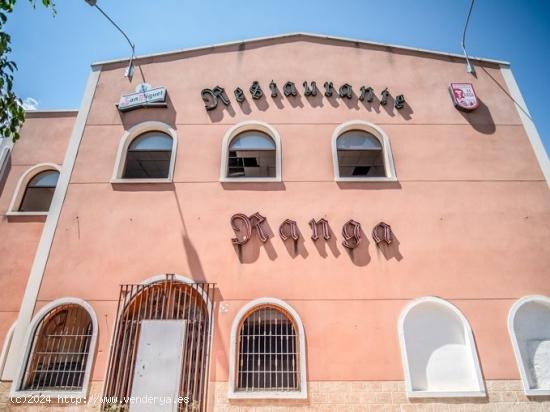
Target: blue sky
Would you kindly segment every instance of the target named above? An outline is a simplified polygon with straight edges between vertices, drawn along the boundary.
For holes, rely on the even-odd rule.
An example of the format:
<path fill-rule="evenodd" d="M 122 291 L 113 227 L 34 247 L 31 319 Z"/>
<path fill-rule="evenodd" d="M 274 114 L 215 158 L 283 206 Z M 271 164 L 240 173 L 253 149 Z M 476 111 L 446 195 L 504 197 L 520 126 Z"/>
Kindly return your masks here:
<path fill-rule="evenodd" d="M 347 37 L 459 53 L 461 35 L 470 0 L 402 0 L 388 1 L 362 0 L 316 1 L 296 0 L 234 0 L 230 1 L 216 0 L 187 1 L 177 0 L 98 0 L 98 4 L 118 23 L 122 26 L 136 45 L 136 54 L 143 54 L 298 31 Z M 57 13 L 55 17 L 38 5 L 34 11 L 27 0 L 19 0 L 6 28 L 12 36 L 13 50 L 12 57 L 20 67 L 16 77 L 16 91 L 21 98 L 32 97 L 38 101 L 40 109 L 75 108 L 79 106 L 91 62 L 129 56 L 129 48 L 124 39 L 97 10 L 87 5 L 84 0 L 56 0 Z M 548 152 L 550 148 L 550 121 L 548 100 L 550 85 L 547 74 L 550 68 L 550 0 L 477 0 L 471 18 L 467 41 L 469 54 L 513 62 L 512 69 Z"/>

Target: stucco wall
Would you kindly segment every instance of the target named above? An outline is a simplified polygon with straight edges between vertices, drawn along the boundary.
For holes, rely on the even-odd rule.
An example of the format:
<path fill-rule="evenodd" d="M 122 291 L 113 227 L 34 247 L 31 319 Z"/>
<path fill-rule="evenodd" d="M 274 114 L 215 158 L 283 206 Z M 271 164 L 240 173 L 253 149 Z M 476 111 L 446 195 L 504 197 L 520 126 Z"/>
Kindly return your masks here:
<path fill-rule="evenodd" d="M 0 183 L 0 299 L 0 348 L 7 333 L 17 316 L 38 241 L 42 231 L 44 217 L 7 217 L 6 214 L 19 179 L 28 169 L 39 163 L 53 163 L 58 165 L 62 164 L 70 134 L 76 113 L 27 113 L 27 118 L 20 132 L 20 139 L 14 146 L 9 161 L 4 178 Z"/>
<path fill-rule="evenodd" d="M 502 89 L 505 85 L 498 66 L 479 63 L 477 79 L 467 74 L 462 60 L 319 40 L 315 41 L 272 41 L 250 47 L 235 47 L 151 59 L 142 63 L 131 83 L 123 77 L 123 67 L 105 67 L 101 73 L 39 295 L 37 308 L 61 296 L 76 296 L 88 301 L 97 313 L 100 329 L 93 379 L 104 380 L 120 284 L 140 282 L 159 273 L 177 273 L 199 281 L 217 282 L 216 310 L 210 376 L 221 388 L 228 377 L 229 329 L 235 315 L 247 301 L 266 295 L 284 299 L 299 312 L 306 331 L 309 381 L 403 380 L 397 336 L 397 317 L 409 299 L 432 294 L 451 301 L 465 314 L 473 329 L 485 379 L 519 379 L 506 326 L 507 311 L 516 299 L 530 293 L 549 295 L 550 251 L 550 194 L 514 106 Z M 223 133 L 241 120 L 262 120 L 276 128 L 282 139 L 283 183 L 262 184 L 218 182 Z M 335 183 L 330 140 L 335 127 L 352 119 L 369 121 L 383 128 L 391 140 L 398 183 Z M 110 184 L 118 144 L 125 130 L 144 120 L 165 121 L 179 133 L 173 184 Z M 255 237 L 239 252 L 231 243 L 230 215 L 239 212 L 250 214 L 262 212 L 274 237 L 262 246 Z M 168 88 L 169 102 L 167 109 L 143 109 L 120 115 L 113 104 L 143 81 Z M 451 82 L 472 81 L 483 105 L 470 115 L 459 112 L 452 105 L 446 86 Z M 301 81 L 333 81 L 336 87 L 348 81 L 356 92 L 350 101 L 319 96 L 311 100 L 302 95 Z M 373 86 L 378 94 L 386 85 L 394 96 L 404 92 L 409 106 L 403 111 L 357 101 L 359 86 Z M 365 235 L 362 245 L 351 254 L 341 245 L 341 225 L 350 218 L 361 222 Z M 223 85 L 233 104 L 206 112 L 200 93 L 201 89 Z M 397 240 L 386 252 L 377 249 L 370 235 L 373 226 L 382 220 L 392 225 Z M 296 253 L 277 236 L 278 226 L 287 217 L 296 220 L 302 235 Z M 328 219 L 334 235 L 329 243 L 311 241 L 308 221 L 313 217 Z M 239 105 L 231 93 L 238 85 L 246 91 L 253 80 L 259 80 L 267 97 Z M 296 81 L 301 97 L 271 99 L 267 84 L 274 78 L 280 89 L 287 80 Z"/>

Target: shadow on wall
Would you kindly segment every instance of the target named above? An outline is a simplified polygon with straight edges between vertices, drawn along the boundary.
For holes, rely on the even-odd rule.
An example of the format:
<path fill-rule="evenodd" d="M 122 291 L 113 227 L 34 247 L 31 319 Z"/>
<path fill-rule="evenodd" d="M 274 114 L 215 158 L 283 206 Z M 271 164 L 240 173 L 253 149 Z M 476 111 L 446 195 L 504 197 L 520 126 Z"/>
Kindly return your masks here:
<path fill-rule="evenodd" d="M 402 189 L 401 185 L 398 181 L 378 182 L 370 182 L 359 181 L 355 182 L 337 182 L 338 187 L 343 190 L 391 190 Z"/>
<path fill-rule="evenodd" d="M 267 242 L 261 242 L 254 227 L 252 229 L 251 236 L 247 243 L 242 245 L 234 244 L 235 250 L 239 258 L 240 263 L 247 264 L 256 262 L 258 260 L 262 246 L 271 261 L 275 260 L 278 256 L 273 245 L 272 240 L 275 235 L 267 219 L 262 224 L 262 228 L 268 237 Z"/>
<path fill-rule="evenodd" d="M 370 263 L 371 259 L 369 252 L 369 247 L 370 243 L 365 234 L 362 228 L 360 230 L 361 239 L 356 248 L 350 249 L 344 246 L 342 241 L 342 246 L 347 252 L 352 262 L 357 266 L 365 266 Z"/>
<path fill-rule="evenodd" d="M 325 240 L 320 231 L 318 240 L 311 240 L 315 246 L 320 256 L 327 259 L 328 255 L 326 249 L 327 245 L 331 253 L 335 258 L 339 257 L 341 253 L 338 248 L 337 242 L 337 238 L 329 222 L 328 224 L 327 224 L 330 237 L 328 240 Z"/>
<path fill-rule="evenodd" d="M 167 107 L 160 108 L 150 107 L 141 108 L 140 110 L 133 110 L 125 112 L 119 112 L 120 118 L 125 130 L 126 130 L 140 123 L 147 121 L 157 121 L 165 123 L 175 129 L 176 127 L 176 111 L 168 93 L 166 99 Z"/>
<path fill-rule="evenodd" d="M 305 246 L 305 239 L 298 226 L 296 226 L 296 231 L 299 239 L 295 240 L 290 237 L 286 240 L 281 240 L 284 244 L 290 257 L 294 259 L 300 255 L 303 259 L 307 258 L 309 254 Z"/>
<path fill-rule="evenodd" d="M 237 181 L 235 182 L 222 182 L 221 185 L 224 190 L 237 191 L 285 191 L 286 189 L 284 182 L 268 182 L 270 183 L 250 182 Z"/>
<path fill-rule="evenodd" d="M 382 254 L 386 260 L 394 259 L 398 261 L 402 261 L 403 257 L 399 249 L 400 243 L 397 237 L 392 231 L 392 242 L 389 246 L 385 242 L 381 242 L 376 248 L 378 254 Z"/>
<path fill-rule="evenodd" d="M 478 96 L 479 103 L 479 107 L 475 111 L 469 112 L 460 111 L 461 114 L 468 123 L 477 131 L 484 134 L 494 134 L 496 130 L 495 124 L 489 109 Z"/>

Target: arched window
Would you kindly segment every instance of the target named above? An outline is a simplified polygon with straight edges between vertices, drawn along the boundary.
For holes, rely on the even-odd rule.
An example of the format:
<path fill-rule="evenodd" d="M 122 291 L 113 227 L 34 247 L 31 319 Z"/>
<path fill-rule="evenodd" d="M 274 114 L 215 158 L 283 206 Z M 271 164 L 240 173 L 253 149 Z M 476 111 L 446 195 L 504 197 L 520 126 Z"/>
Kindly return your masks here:
<path fill-rule="evenodd" d="M 234 322 L 232 334 L 232 340 L 230 398 L 307 398 L 305 371 L 305 348 L 303 328 L 295 311 L 283 302 L 270 298 L 266 298 L 254 302 L 245 307 L 246 312 L 241 312 Z"/>
<path fill-rule="evenodd" d="M 138 124 L 126 131 L 120 140 L 111 181 L 113 183 L 151 183 L 155 182 L 162 183 L 171 181 L 173 177 L 177 145 L 177 135 L 174 129 L 165 123 L 154 121 L 147 121 Z"/>
<path fill-rule="evenodd" d="M 39 173 L 36 175 L 28 182 L 19 207 L 19 212 L 48 212 L 57 183 L 59 176 L 59 171 L 55 170 L 48 170 Z"/>
<path fill-rule="evenodd" d="M 97 321 L 89 305 L 77 299 L 67 298 L 51 304 L 42 310 L 36 317 L 31 326 L 31 333 L 27 345 L 27 355 L 18 379 L 15 383 L 17 392 L 38 393 L 59 392 L 85 396 L 88 384 L 97 330 Z"/>
<path fill-rule="evenodd" d="M 30 215 L 45 215 L 48 213 L 60 174 L 61 169 L 58 165 L 51 163 L 42 163 L 34 166 L 25 171 L 19 179 L 7 212 L 7 216 Z"/>
<path fill-rule="evenodd" d="M 337 146 L 339 173 L 339 177 L 385 177 L 385 171 L 382 145 L 380 141 L 370 133 L 360 130 L 350 130 L 339 136 L 337 140 Z"/>
<path fill-rule="evenodd" d="M 528 395 L 539 395 L 546 396 L 550 395 L 550 298 L 543 296 L 527 296 L 517 301 L 512 307 L 509 314 L 508 327 L 525 392 Z"/>
<path fill-rule="evenodd" d="M 227 177 L 231 178 L 238 177 L 275 177 L 276 173 L 276 149 L 275 142 L 265 133 L 258 131 L 248 131 L 240 134 L 231 141 L 229 148 Z"/>
<path fill-rule="evenodd" d="M 130 143 L 126 156 L 126 162 L 122 178 L 127 179 L 168 178 L 170 169 L 173 142 L 172 137 L 164 133 L 156 131 L 144 133 L 137 137 Z"/>
<path fill-rule="evenodd" d="M 352 121 L 340 125 L 333 134 L 333 156 L 335 179 L 341 181 L 381 181 L 396 180 L 392 154 L 388 138 L 382 130 L 376 126 L 363 121 Z"/>
<path fill-rule="evenodd" d="M 399 321 L 399 334 L 408 397 L 432 397 L 485 396 L 485 391 L 482 379 L 475 345 L 470 327 L 465 317 L 455 306 L 441 299 L 433 297 L 424 297 L 411 302 L 402 312 Z"/>
<path fill-rule="evenodd" d="M 281 180 L 281 145 L 279 136 L 275 129 L 265 123 L 256 121 L 246 121 L 233 126 L 225 135 L 223 140 L 221 166 L 220 180 L 224 182 L 270 182 Z"/>

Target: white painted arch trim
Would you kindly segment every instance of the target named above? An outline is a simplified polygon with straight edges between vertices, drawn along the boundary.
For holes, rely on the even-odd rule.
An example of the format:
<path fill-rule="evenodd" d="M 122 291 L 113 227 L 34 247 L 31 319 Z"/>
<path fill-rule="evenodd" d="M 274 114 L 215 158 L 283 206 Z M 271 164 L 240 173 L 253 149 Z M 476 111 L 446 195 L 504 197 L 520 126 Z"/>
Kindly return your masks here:
<path fill-rule="evenodd" d="M 157 121 L 147 121 L 138 124 L 125 131 L 120 141 L 116 157 L 111 183 L 170 183 L 173 179 L 177 150 L 178 137 L 176 132 L 172 127 L 165 123 Z M 169 168 L 169 173 L 167 178 L 137 179 L 126 179 L 122 177 L 124 170 L 128 148 L 132 141 L 143 133 L 157 131 L 165 133 L 172 138 L 172 147 L 171 158 Z"/>
<path fill-rule="evenodd" d="M 94 361 L 98 330 L 98 326 L 97 317 L 94 310 L 90 304 L 80 298 L 72 297 L 66 297 L 52 301 L 39 310 L 30 323 L 25 336 L 23 348 L 24 350 L 16 377 L 12 383 L 10 394 L 11 398 L 22 397 L 20 396 L 49 395 L 55 397 L 72 397 L 80 399 L 86 398 L 88 391 L 89 383 L 91 376 L 92 365 Z M 46 315 L 60 306 L 70 304 L 77 305 L 87 311 L 92 322 L 93 330 L 91 338 L 82 389 L 79 391 L 53 391 L 49 390 L 37 391 L 24 391 L 18 389 L 24 376 L 26 367 L 30 354 L 38 327 Z"/>
<path fill-rule="evenodd" d="M 529 396 L 550 396 L 550 389 L 542 389 L 532 388 L 529 382 L 528 371 L 526 370 L 519 344 L 518 338 L 515 331 L 514 324 L 516 315 L 520 308 L 529 303 L 534 302 L 550 307 L 550 297 L 539 295 L 528 295 L 517 300 L 510 309 L 508 319 L 508 330 L 512 344 L 516 361 L 520 374 L 525 394 Z"/>
<path fill-rule="evenodd" d="M 307 386 L 305 334 L 303 324 L 299 315 L 294 308 L 282 300 L 271 297 L 262 297 L 249 302 L 240 309 L 233 321 L 231 329 L 230 346 L 228 394 L 228 398 L 233 399 L 307 399 Z M 238 329 L 245 316 L 255 308 L 264 305 L 271 305 L 279 307 L 291 316 L 298 330 L 299 347 L 300 383 L 300 390 L 292 392 L 286 391 L 269 391 L 247 392 L 236 391 L 237 351 Z"/>
<path fill-rule="evenodd" d="M 221 157 L 220 176 L 220 182 L 278 182 L 282 181 L 282 156 L 281 139 L 279 134 L 276 129 L 267 123 L 260 121 L 252 121 L 241 122 L 231 127 L 224 135 L 222 143 Z M 259 131 L 265 133 L 273 139 L 276 147 L 276 173 L 275 177 L 236 177 L 231 178 L 227 177 L 229 146 L 232 140 L 238 135 L 247 131 Z"/>
<path fill-rule="evenodd" d="M 399 317 L 398 324 L 398 333 L 405 380 L 406 393 L 409 398 L 430 398 L 471 397 L 486 397 L 486 392 L 472 331 L 468 321 L 461 311 L 455 306 L 446 300 L 432 296 L 427 296 L 418 298 L 408 303 L 402 311 Z M 413 308 L 424 303 L 434 303 L 451 310 L 460 320 L 464 329 L 464 335 L 469 352 L 472 358 L 476 377 L 477 390 L 473 391 L 422 391 L 414 390 L 412 386 L 412 379 L 406 347 L 404 328 L 405 321 L 408 315 Z"/>
<path fill-rule="evenodd" d="M 372 123 L 361 120 L 352 120 L 339 125 L 334 131 L 332 137 L 332 152 L 334 175 L 336 181 L 349 182 L 380 182 L 397 181 L 392 151 L 390 141 L 384 130 Z M 361 130 L 371 134 L 379 140 L 382 146 L 383 152 L 385 172 L 386 177 L 340 177 L 337 150 L 337 140 L 342 134 L 352 130 Z"/>
<path fill-rule="evenodd" d="M 61 168 L 59 165 L 52 163 L 41 163 L 30 167 L 32 168 L 27 169 L 19 179 L 14 192 L 6 215 L 11 216 L 43 216 L 48 215 L 48 212 L 24 212 L 18 211 L 27 186 L 31 179 L 41 172 L 52 170 L 57 170 L 61 175 Z"/>

